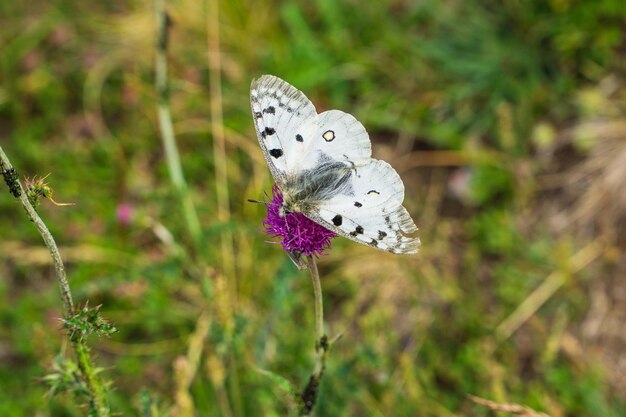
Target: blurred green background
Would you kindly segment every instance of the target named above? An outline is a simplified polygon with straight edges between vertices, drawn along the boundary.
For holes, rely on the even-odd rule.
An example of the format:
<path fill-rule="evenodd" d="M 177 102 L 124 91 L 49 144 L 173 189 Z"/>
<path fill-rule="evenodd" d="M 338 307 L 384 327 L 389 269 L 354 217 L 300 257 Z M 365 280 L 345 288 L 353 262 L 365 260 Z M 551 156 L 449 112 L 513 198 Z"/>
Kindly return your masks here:
<path fill-rule="evenodd" d="M 416 256 L 394 256 L 339 238 L 320 263 L 329 335 L 344 334 L 331 352 L 316 411 L 317 416 L 503 416 L 468 399 L 468 393 L 500 403 L 518 403 L 553 416 L 626 416 L 626 239 L 626 9 L 622 0 L 386 1 L 364 2 L 348 0 L 220 2 L 218 21 L 210 3 L 188 0 L 167 3 L 171 18 L 169 60 L 172 115 L 183 167 L 202 227 L 201 244 L 194 244 L 185 226 L 179 197 L 171 187 L 158 128 L 154 82 L 155 28 L 154 4 L 148 1 L 36 1 L 0 3 L 0 143 L 21 176 L 47 175 L 57 201 L 76 203 L 62 208 L 43 201 L 39 211 L 61 247 L 76 302 L 97 306 L 120 331 L 110 338 L 89 339 L 97 362 L 112 385 L 110 399 L 116 415 L 184 415 L 237 417 L 288 415 L 290 399 L 270 372 L 303 387 L 313 364 L 313 297 L 310 282 L 261 231 L 264 206 L 245 202 L 263 197 L 273 184 L 254 134 L 248 95 L 251 79 L 266 73 L 277 75 L 304 91 L 320 111 L 336 107 L 356 116 L 369 130 L 375 157 L 389 161 L 401 175 L 407 188 L 405 204 L 421 231 L 422 249 Z M 62 307 L 49 255 L 17 201 L 4 191 L 0 196 L 0 416 L 80 416 L 88 410 L 71 394 L 49 395 L 43 379 L 69 350 L 60 322 Z M 226 159 L 219 158 L 219 144 L 224 143 Z"/>

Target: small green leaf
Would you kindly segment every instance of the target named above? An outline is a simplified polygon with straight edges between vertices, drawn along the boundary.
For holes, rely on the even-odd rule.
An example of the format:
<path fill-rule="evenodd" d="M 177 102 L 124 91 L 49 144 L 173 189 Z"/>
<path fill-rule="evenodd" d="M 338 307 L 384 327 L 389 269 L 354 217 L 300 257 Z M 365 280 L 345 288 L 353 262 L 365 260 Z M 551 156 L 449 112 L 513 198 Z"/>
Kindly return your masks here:
<path fill-rule="evenodd" d="M 275 385 L 277 387 L 283 392 L 288 395 L 293 396 L 296 392 L 293 387 L 290 381 L 283 377 L 270 371 L 261 368 L 257 368 L 256 371 L 261 374 L 269 378 Z"/>

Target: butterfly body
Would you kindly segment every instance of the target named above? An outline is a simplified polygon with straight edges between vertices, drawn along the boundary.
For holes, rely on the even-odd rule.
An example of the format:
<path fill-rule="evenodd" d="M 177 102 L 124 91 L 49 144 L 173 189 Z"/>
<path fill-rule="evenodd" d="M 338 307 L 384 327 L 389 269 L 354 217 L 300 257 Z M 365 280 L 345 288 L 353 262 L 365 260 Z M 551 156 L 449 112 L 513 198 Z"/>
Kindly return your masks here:
<path fill-rule="evenodd" d="M 339 194 L 351 192 L 350 187 L 350 181 L 352 174 L 352 170 L 349 166 L 339 162 L 328 161 L 319 163 L 315 168 L 304 170 L 300 173 L 287 177 L 285 181 L 281 186 L 284 200 L 281 208 L 284 213 L 299 212 L 305 214 L 310 213 L 321 204 Z"/>
<path fill-rule="evenodd" d="M 293 213 L 301 213 L 311 220 L 338 234 L 363 244 L 394 253 L 416 253 L 420 240 L 414 236 L 417 229 L 410 216 L 402 204 L 404 197 L 404 185 L 395 170 L 385 162 L 371 158 L 371 144 L 365 128 L 353 116 L 338 110 L 331 110 L 318 114 L 313 105 L 303 93 L 277 77 L 266 75 L 252 82 L 251 93 L 252 112 L 260 145 L 269 168 L 283 195 L 283 202 L 278 214 L 283 217 Z"/>

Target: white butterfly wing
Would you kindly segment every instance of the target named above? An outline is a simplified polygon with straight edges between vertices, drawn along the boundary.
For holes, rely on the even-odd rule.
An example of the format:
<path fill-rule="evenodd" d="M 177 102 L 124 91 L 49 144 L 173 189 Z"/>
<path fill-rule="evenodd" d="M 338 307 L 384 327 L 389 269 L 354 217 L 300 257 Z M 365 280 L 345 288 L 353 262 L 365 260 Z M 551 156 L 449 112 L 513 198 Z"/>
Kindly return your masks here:
<path fill-rule="evenodd" d="M 294 137 L 299 146 L 295 150 L 295 155 L 288 162 L 288 172 L 295 173 L 318 166 L 323 161 L 340 161 L 349 166 L 362 166 L 371 162 L 371 143 L 364 126 L 351 115 L 338 110 L 329 110 L 318 115 L 296 131 Z"/>
<path fill-rule="evenodd" d="M 359 166 L 369 163 L 371 155 L 371 145 L 368 134 L 362 124 L 351 115 L 338 110 L 332 110 L 317 114 L 314 106 L 303 93 L 283 80 L 270 75 L 265 75 L 252 82 L 251 91 L 252 110 L 258 138 L 266 160 L 275 179 L 280 183 L 284 183 L 286 176 L 293 175 L 319 165 L 320 161 L 335 160 L 342 161 L 347 164 Z"/>
<path fill-rule="evenodd" d="M 251 104 L 253 116 L 259 142 L 269 168 L 278 184 L 284 184 L 288 169 L 287 161 L 291 159 L 301 151 L 295 148 L 301 147 L 295 139 L 295 132 L 304 125 L 310 125 L 317 116 L 315 108 L 305 95 L 294 87 L 279 78 L 269 75 L 265 75 L 253 81 L 251 87 Z"/>
<path fill-rule="evenodd" d="M 415 235 L 417 228 L 407 211 L 402 205 L 404 197 L 404 186 L 399 176 L 393 168 L 386 162 L 372 159 L 369 164 L 356 169 L 351 181 L 352 189 L 351 195 L 341 194 L 326 201 L 321 201 L 314 212 L 303 214 L 334 232 L 350 239 L 376 248 L 394 253 L 408 254 L 417 252 L 420 242 Z"/>

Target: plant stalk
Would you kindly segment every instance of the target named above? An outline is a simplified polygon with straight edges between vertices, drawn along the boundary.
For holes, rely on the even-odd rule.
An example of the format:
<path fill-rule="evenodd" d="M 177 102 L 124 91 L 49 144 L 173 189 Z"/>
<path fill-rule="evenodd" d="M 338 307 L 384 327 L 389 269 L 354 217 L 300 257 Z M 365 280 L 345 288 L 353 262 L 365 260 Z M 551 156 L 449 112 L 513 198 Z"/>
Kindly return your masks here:
<path fill-rule="evenodd" d="M 318 268 L 315 260 L 313 256 L 307 256 L 307 264 L 310 271 L 314 292 L 315 335 L 315 363 L 313 372 L 310 376 L 307 384 L 299 396 L 300 402 L 299 411 L 301 416 L 307 416 L 311 414 L 316 403 L 319 387 L 325 368 L 326 359 L 329 348 L 329 343 L 328 338 L 324 332 L 323 303 L 322 291 Z"/>
<path fill-rule="evenodd" d="M 315 259 L 311 255 L 306 258 L 311 275 L 314 293 L 314 302 L 315 324 L 315 336 L 316 345 L 315 347 L 317 353 L 320 349 L 319 341 L 324 337 L 323 299 L 321 284 L 319 273 Z"/>
<path fill-rule="evenodd" d="M 68 318 L 75 314 L 74 305 L 68 280 L 60 253 L 53 237 L 29 200 L 25 190 L 17 179 L 16 184 L 20 192 L 18 197 L 28 216 L 35 226 L 40 234 L 51 255 L 57 280 L 59 286 L 64 309 L 64 317 Z M 110 409 L 105 396 L 105 386 L 90 358 L 89 349 L 84 338 L 69 337 L 81 372 L 89 391 L 90 398 L 98 417 L 110 417 Z M 0 146 L 0 170 L 9 170 L 13 168 L 7 156 Z"/>
<path fill-rule="evenodd" d="M 211 123 L 211 134 L 213 145 L 213 158 L 215 170 L 215 185 L 218 221 L 223 225 L 227 225 L 230 219 L 227 157 L 223 118 L 222 79 L 222 67 L 220 41 L 220 0 L 208 0 L 206 4 L 207 18 L 207 34 L 209 81 L 209 88 Z M 228 280 L 224 280 L 225 288 L 228 293 L 226 300 L 229 315 L 228 320 L 232 320 L 238 299 L 237 288 L 237 262 L 234 249 L 233 234 L 227 227 L 220 232 L 221 256 L 221 267 Z M 234 415 L 239 417 L 244 414 L 239 378 L 237 350 L 232 349 L 228 355 L 227 361 L 229 365 L 229 377 L 227 381 Z M 232 334 L 229 330 L 230 338 Z"/>
<path fill-rule="evenodd" d="M 182 208 L 188 231 L 193 242 L 195 251 L 201 247 L 201 232 L 200 223 L 187 185 L 184 176 L 174 132 L 169 102 L 170 96 L 167 67 L 168 31 L 170 20 L 165 10 L 165 0 L 155 0 L 155 10 L 157 29 L 157 42 L 155 62 L 155 81 L 158 97 L 158 118 L 170 179 L 181 202 Z"/>

